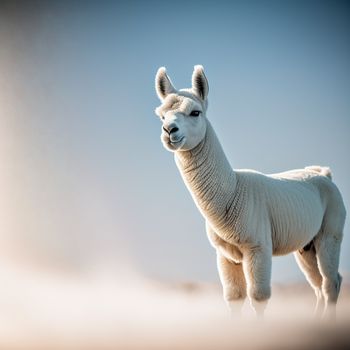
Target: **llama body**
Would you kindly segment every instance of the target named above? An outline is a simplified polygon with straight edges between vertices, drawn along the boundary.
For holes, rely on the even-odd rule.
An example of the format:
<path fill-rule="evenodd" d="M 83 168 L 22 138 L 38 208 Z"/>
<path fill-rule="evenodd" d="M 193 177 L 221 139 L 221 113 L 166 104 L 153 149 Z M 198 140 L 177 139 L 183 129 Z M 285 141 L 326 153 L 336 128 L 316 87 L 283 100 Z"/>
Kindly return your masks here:
<path fill-rule="evenodd" d="M 241 305 L 247 294 L 255 311 L 261 315 L 270 296 L 271 262 L 273 255 L 281 255 L 294 252 L 298 263 L 315 291 L 318 303 L 324 296 L 326 305 L 336 303 L 342 278 L 338 273 L 340 247 L 345 217 L 345 210 L 341 196 L 337 188 L 331 180 L 329 169 L 315 166 L 271 175 L 267 175 L 249 170 L 233 170 L 228 161 L 213 129 L 206 116 L 208 85 L 202 68 L 197 66 L 192 77 L 192 90 L 176 90 L 162 68 L 158 71 L 156 82 L 157 92 L 163 103 L 157 110 L 157 114 L 163 119 L 162 141 L 167 148 L 175 153 L 175 160 L 182 177 L 196 204 L 205 219 L 208 238 L 216 250 L 219 274 L 223 287 L 225 300 L 234 308 Z"/>

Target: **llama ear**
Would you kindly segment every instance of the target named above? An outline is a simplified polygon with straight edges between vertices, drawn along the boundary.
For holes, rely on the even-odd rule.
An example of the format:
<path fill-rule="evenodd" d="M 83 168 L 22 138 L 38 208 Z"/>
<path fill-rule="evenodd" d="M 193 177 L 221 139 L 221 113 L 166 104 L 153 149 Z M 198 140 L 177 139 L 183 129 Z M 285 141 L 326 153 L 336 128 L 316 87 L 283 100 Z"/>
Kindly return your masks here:
<path fill-rule="evenodd" d="M 165 67 L 160 67 L 157 72 L 155 80 L 155 86 L 157 94 L 160 100 L 163 101 L 166 97 L 168 94 L 176 92 L 176 90 L 166 72 L 166 71 Z"/>
<path fill-rule="evenodd" d="M 208 82 L 206 76 L 205 77 L 203 66 L 199 65 L 195 65 L 197 66 L 194 66 L 194 70 L 192 76 L 192 88 L 195 94 L 204 101 L 207 97 L 208 96 L 209 88 Z"/>

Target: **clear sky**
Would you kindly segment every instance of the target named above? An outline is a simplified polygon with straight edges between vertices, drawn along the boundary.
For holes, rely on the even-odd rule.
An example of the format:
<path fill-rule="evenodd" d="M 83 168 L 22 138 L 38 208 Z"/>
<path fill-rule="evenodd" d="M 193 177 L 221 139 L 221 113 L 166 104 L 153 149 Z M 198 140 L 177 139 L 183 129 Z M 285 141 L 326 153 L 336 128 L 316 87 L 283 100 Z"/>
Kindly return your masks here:
<path fill-rule="evenodd" d="M 179 88 L 189 87 L 193 66 L 201 63 L 204 67 L 210 84 L 208 117 L 214 126 L 231 163 L 236 168 L 249 168 L 270 173 L 317 164 L 330 166 L 348 209 L 350 196 L 349 165 L 350 137 L 350 8 L 347 1 L 179 1 L 174 2 L 162 1 L 85 1 L 1 2 L 0 15 L 0 253 L 11 257 L 28 256 L 81 266 L 104 259 L 135 268 L 148 276 L 170 279 L 217 281 L 215 254 L 207 240 L 202 219 L 183 183 L 170 153 L 163 149 L 160 140 L 160 123 L 153 112 L 159 103 L 154 90 L 154 76 L 159 66 L 166 66 L 175 86 Z M 275 258 L 273 265 L 273 280 L 282 282 L 302 279 L 293 257 Z M 341 272 L 350 271 L 350 239 L 347 221 L 341 259 Z"/>

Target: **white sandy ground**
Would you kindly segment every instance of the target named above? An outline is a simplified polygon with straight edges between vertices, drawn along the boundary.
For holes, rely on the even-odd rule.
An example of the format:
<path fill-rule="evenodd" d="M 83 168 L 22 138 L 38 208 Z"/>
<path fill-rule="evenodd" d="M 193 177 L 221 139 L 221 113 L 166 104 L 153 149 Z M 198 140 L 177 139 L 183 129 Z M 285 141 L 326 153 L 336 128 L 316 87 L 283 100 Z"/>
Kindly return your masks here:
<path fill-rule="evenodd" d="M 26 267 L 23 265 L 4 263 L 0 267 L 0 349 L 48 350 L 53 349 L 166 349 L 329 349 L 350 348 L 350 286 L 344 285 L 339 299 L 337 324 L 331 324 L 312 321 L 314 297 L 310 288 L 305 284 L 290 286 L 273 286 L 273 295 L 267 310 L 264 323 L 260 323 L 255 320 L 248 305 L 244 306 L 244 320 L 239 322 L 231 320 L 222 299 L 219 285 L 189 283 L 175 284 L 159 282 L 144 279 L 130 271 L 122 273 L 98 267 L 89 273 L 76 273 Z"/>

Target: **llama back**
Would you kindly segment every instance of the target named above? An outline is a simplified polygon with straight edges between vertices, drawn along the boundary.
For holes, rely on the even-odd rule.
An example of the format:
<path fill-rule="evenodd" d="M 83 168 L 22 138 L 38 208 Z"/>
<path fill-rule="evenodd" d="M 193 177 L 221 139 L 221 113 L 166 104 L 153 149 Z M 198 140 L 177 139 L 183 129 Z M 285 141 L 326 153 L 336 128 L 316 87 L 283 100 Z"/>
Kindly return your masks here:
<path fill-rule="evenodd" d="M 279 179 L 302 180 L 310 179 L 310 178 L 322 176 L 326 177 L 330 180 L 332 180 L 332 173 L 330 168 L 328 167 L 324 167 L 316 165 L 311 165 L 313 166 L 308 166 L 304 168 L 285 171 L 280 173 L 273 174 L 267 175 L 270 177 Z"/>
<path fill-rule="evenodd" d="M 324 167 L 316 165 L 312 165 L 314 166 L 309 166 L 305 167 L 305 170 L 307 170 L 315 172 L 319 174 L 327 177 L 332 180 L 332 173 L 330 168 L 328 167 Z"/>

